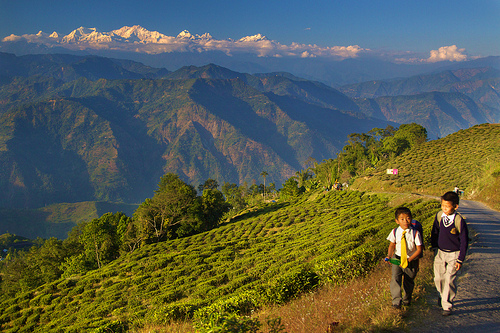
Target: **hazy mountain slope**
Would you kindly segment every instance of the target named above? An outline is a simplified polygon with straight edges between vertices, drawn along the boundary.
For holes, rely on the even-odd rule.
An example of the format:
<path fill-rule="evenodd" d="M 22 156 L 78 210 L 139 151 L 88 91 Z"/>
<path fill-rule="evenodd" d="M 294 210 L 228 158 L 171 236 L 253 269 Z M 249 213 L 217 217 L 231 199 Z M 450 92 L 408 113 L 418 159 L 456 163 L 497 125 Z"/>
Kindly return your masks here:
<path fill-rule="evenodd" d="M 71 81 L 83 77 L 91 80 L 95 80 L 100 78 L 111 79 L 136 79 L 150 77 L 154 78 L 161 77 L 168 74 L 168 70 L 150 67 L 137 62 L 94 56 L 80 56 L 65 54 L 48 54 L 26 55 L 18 57 L 12 54 L 0 52 L 0 76 L 9 77 L 19 76 L 23 77 L 38 76 L 36 75 L 51 77 L 65 81 Z"/>
<path fill-rule="evenodd" d="M 4 113 L 0 120 L 0 162 L 4 171 L 0 174 L 2 191 L 0 197 L 3 207 L 35 207 L 56 202 L 89 201 L 93 200 L 139 202 L 152 194 L 156 184 L 165 172 L 174 172 L 196 186 L 209 178 L 216 179 L 221 185 L 224 181 L 239 183 L 246 181 L 250 183 L 264 170 L 269 174 L 268 181 L 279 185 L 301 168 L 305 160 L 311 156 L 318 160 L 333 157 L 342 146 L 348 133 L 386 126 L 386 122 L 347 114 L 299 101 L 292 96 L 278 96 L 271 93 L 264 94 L 238 79 L 228 80 L 197 79 L 183 80 L 105 80 L 91 81 L 80 79 L 53 87 L 50 93 L 43 88 L 37 102 L 36 89 L 30 89 L 30 94 L 20 99 L 27 102 L 34 93 L 34 103 L 11 102 L 16 105 Z M 342 130 L 329 130 L 325 123 L 342 123 Z M 15 90 L 7 100 L 14 100 Z M 39 77 L 42 83 L 47 80 Z"/>
<path fill-rule="evenodd" d="M 373 99 L 359 98 L 354 100 L 359 106 L 362 111 L 369 116 L 396 122 L 399 123 L 408 123 L 415 122 L 423 126 L 427 129 L 430 138 L 435 138 L 442 137 L 457 131 L 477 124 L 497 122 L 500 120 L 500 110 L 476 103 L 470 98 L 462 94 L 455 93 L 432 92 L 415 95 L 392 96 L 380 97 Z"/>
<path fill-rule="evenodd" d="M 58 99 L 21 107 L 6 114 L 0 120 L 0 127 L 2 135 L 0 144 L 3 148 L 0 154 L 2 192 L 0 196 L 3 205 L 9 207 L 36 207 L 55 202 L 66 202 L 100 200 L 131 200 L 145 195 L 144 184 L 151 184 L 149 178 L 144 180 L 144 175 L 152 171 L 152 166 L 157 165 L 154 155 L 148 154 L 151 146 L 146 144 L 147 139 L 140 137 L 140 133 L 129 133 L 124 125 L 106 119 L 99 113 L 75 100 Z"/>
<path fill-rule="evenodd" d="M 474 68 L 450 70 L 437 73 L 416 76 L 394 80 L 386 81 L 379 80 L 343 86 L 338 89 L 350 97 L 373 98 L 385 96 L 411 95 L 434 91 L 447 92 L 456 92 L 464 94 L 476 101 L 498 109 L 500 109 L 500 70 L 490 67 L 486 68 Z"/>
<path fill-rule="evenodd" d="M 48 205 L 37 209 L 26 209 L 0 208 L 0 235 L 7 232 L 18 235 L 22 235 L 30 239 L 35 239 L 39 237 L 46 239 L 53 237 L 60 239 L 66 239 L 70 230 L 74 228 L 77 223 L 86 222 L 99 217 L 108 212 L 123 212 L 131 217 L 138 205 L 133 205 L 94 201 L 92 202 L 64 203 Z"/>

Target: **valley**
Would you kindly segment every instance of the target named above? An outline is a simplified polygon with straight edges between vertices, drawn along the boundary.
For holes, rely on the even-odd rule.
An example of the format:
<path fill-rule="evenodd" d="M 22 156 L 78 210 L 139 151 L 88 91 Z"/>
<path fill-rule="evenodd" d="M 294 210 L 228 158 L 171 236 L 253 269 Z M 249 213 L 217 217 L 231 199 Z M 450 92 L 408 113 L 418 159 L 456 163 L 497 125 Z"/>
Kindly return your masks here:
<path fill-rule="evenodd" d="M 427 243 L 434 214 L 440 205 L 427 195 L 437 196 L 459 184 L 466 198 L 481 201 L 499 209 L 500 111 L 496 106 L 498 71 L 490 68 L 454 71 L 398 81 L 376 82 L 374 91 L 369 83 L 335 88 L 286 73 L 243 74 L 212 64 L 200 67 L 188 66 L 172 72 L 116 59 L 62 55 L 16 56 L 2 53 L 0 71 L 0 233 L 7 244 L 34 245 L 28 252 L 8 250 L 9 258 L 1 263 L 0 329 L 11 332 L 107 331 L 137 331 L 186 323 L 203 333 L 224 320 L 240 322 L 255 320 L 247 315 L 257 311 L 282 306 L 327 286 L 343 286 L 376 270 L 388 244 L 382 241 L 394 225 L 394 208 L 406 204 L 424 225 Z M 385 319 L 383 328 L 400 329 L 402 324 Z M 362 329 L 372 329 L 378 325 L 368 321 Z M 345 185 L 341 191 L 333 189 L 338 182 Z M 389 175 L 386 169 L 399 170 Z"/>

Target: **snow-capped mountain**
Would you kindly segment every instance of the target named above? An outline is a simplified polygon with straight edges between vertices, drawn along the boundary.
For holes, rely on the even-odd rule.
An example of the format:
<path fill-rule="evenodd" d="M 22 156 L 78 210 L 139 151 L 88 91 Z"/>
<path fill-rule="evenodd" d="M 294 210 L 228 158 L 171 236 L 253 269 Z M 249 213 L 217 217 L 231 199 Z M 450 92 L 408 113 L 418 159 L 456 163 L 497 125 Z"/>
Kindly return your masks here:
<path fill-rule="evenodd" d="M 69 44 L 88 44 L 89 49 L 94 44 L 99 44 L 106 43 L 110 44 L 117 43 L 162 44 L 169 44 L 179 40 L 186 41 L 204 41 L 211 40 L 214 38 L 208 33 L 192 35 L 189 31 L 185 30 L 179 33 L 176 37 L 170 36 L 154 31 L 150 31 L 138 25 L 132 26 L 125 26 L 119 29 L 108 32 L 102 32 L 95 28 L 79 27 L 67 35 L 61 37 L 61 35 L 55 31 L 50 35 L 41 31 L 36 34 L 30 34 L 19 36 L 13 35 L 3 38 L 3 42 L 27 41 L 31 43 L 38 43 L 50 46 Z M 264 37 L 260 34 L 257 35 L 245 37 L 240 40 L 253 41 L 263 40 Z"/>
<path fill-rule="evenodd" d="M 422 58 L 410 52 L 392 54 L 363 48 L 357 45 L 341 46 L 322 46 L 314 44 L 303 44 L 295 42 L 283 44 L 258 33 L 254 35 L 237 38 L 217 39 L 207 32 L 200 35 L 184 30 L 173 37 L 156 31 L 151 31 L 139 25 L 133 25 L 106 32 L 93 28 L 80 27 L 66 35 L 57 32 L 47 33 L 40 31 L 36 34 L 10 35 L 0 40 L 0 52 L 12 53 L 17 55 L 55 53 L 92 54 L 108 57 L 121 58 L 138 61 L 150 66 L 175 70 L 183 66 L 194 65 L 202 66 L 212 62 L 236 71 L 253 73 L 286 71 L 298 76 L 321 81 L 334 86 L 357 82 L 406 76 L 429 72 L 444 65 L 439 63 L 444 60 L 461 61 L 460 65 L 468 66 L 462 51 L 455 46 L 443 47 L 432 52 L 429 59 Z M 486 59 L 486 66 L 498 68 L 496 64 L 491 65 Z M 405 61 L 404 56 L 410 60 Z"/>
<path fill-rule="evenodd" d="M 284 45 L 269 39 L 260 33 L 252 36 L 246 36 L 235 40 L 231 39 L 214 39 L 209 32 L 201 35 L 193 34 L 186 30 L 182 31 L 176 36 L 169 36 L 156 31 L 150 31 L 138 25 L 133 26 L 125 26 L 119 29 L 108 32 L 102 32 L 95 28 L 89 28 L 81 27 L 64 36 L 56 32 L 48 34 L 41 31 L 36 34 L 28 34 L 20 36 L 13 35 L 3 38 L 2 42 L 6 43 L 21 42 L 26 42 L 43 46 L 48 48 L 61 47 L 72 50 L 110 50 L 152 54 L 176 52 L 186 52 L 190 51 L 198 53 L 206 51 L 220 51 L 228 55 L 235 53 L 248 53 L 255 54 L 260 57 L 277 57 L 290 56 L 299 58 L 321 56 L 336 57 L 340 59 L 355 57 L 363 50 L 359 46 L 339 47 L 326 47 L 322 48 L 315 45 L 307 45 L 294 43 L 290 45 Z M 340 53 L 336 50 L 345 50 Z"/>
<path fill-rule="evenodd" d="M 96 28 L 88 28 L 80 27 L 62 38 L 61 42 L 66 44 L 75 43 L 108 43 L 112 41 L 112 37 L 108 34 L 99 32 Z"/>

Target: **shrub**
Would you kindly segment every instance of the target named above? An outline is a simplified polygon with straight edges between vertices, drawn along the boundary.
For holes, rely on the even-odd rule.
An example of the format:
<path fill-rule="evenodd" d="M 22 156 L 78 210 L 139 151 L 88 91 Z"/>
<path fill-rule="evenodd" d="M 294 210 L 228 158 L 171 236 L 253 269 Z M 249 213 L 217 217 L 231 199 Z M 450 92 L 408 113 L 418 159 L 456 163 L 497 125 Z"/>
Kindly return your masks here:
<path fill-rule="evenodd" d="M 148 318 L 151 323 L 155 324 L 164 325 L 169 323 L 173 321 L 184 320 L 192 318 L 196 310 L 206 304 L 200 300 L 192 300 L 188 302 L 180 302 L 166 305 L 158 308 L 152 311 L 152 313 L 148 314 Z"/>
<path fill-rule="evenodd" d="M 317 274 L 308 269 L 303 268 L 299 271 L 280 276 L 269 285 L 266 291 L 266 300 L 271 303 L 282 304 L 303 293 L 312 290 L 318 286 L 319 282 L 319 278 Z"/>
<path fill-rule="evenodd" d="M 215 313 L 206 318 L 196 323 L 196 328 L 199 333 L 254 333 L 258 332 L 261 325 L 258 319 L 254 319 L 247 317 L 238 315 L 233 313 L 225 314 L 221 314 Z"/>
<path fill-rule="evenodd" d="M 259 308 L 263 304 L 262 297 L 254 291 L 246 291 L 239 294 L 215 302 L 208 306 L 198 309 L 194 314 L 195 321 L 202 321 L 206 318 L 208 318 L 217 314 L 224 313 L 249 314 L 253 310 Z"/>
<path fill-rule="evenodd" d="M 116 333 L 127 333 L 129 328 L 127 323 L 119 320 L 116 321 L 110 322 L 103 325 L 93 330 L 92 333 L 107 333 L 111 332 Z"/>
<path fill-rule="evenodd" d="M 49 305 L 51 302 L 53 298 L 53 295 L 51 294 L 47 294 L 40 297 L 40 305 Z"/>

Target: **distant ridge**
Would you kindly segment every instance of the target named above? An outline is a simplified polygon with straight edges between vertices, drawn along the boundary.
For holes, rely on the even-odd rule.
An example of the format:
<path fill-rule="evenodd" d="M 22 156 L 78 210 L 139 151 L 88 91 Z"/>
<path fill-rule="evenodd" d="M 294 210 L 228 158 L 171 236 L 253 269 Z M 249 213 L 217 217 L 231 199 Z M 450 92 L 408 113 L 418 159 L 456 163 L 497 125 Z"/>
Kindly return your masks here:
<path fill-rule="evenodd" d="M 393 59 L 383 59 L 357 45 L 323 47 L 315 45 L 293 43 L 289 45 L 282 44 L 259 33 L 237 39 L 216 39 L 209 33 L 193 34 L 186 30 L 171 36 L 136 25 L 132 25 L 106 32 L 101 31 L 97 28 L 80 27 L 65 35 L 57 32 L 47 33 L 40 31 L 34 34 L 4 36 L 0 43 L 0 51 L 18 55 L 48 53 L 94 54 L 107 57 L 127 59 L 141 62 L 150 66 L 167 68 L 170 72 L 189 65 L 202 66 L 211 63 L 239 72 L 251 73 L 270 72 L 288 72 L 294 75 L 336 86 L 372 80 L 389 79 L 424 74 L 451 69 L 479 67 L 492 67 L 500 70 L 500 57 L 490 57 L 454 63 L 448 62 L 426 63 L 424 59 L 417 63 L 407 64 L 398 62 Z"/>
<path fill-rule="evenodd" d="M 431 139 L 484 122 L 494 122 L 499 116 L 499 111 L 459 92 L 425 92 L 411 95 L 383 96 L 372 98 L 350 98 L 338 90 L 319 82 L 307 80 L 287 73 L 251 74 L 238 72 L 213 64 L 185 67 L 173 72 L 131 61 L 94 56 L 81 56 L 57 54 L 17 56 L 0 52 L 0 168 L 7 171 L 0 173 L 0 207 L 19 208 L 35 208 L 58 202 L 103 201 L 138 203 L 151 196 L 160 177 L 167 172 L 176 173 L 195 187 L 212 177 L 219 183 L 251 184 L 259 180 L 262 170 L 269 174 L 267 181 L 275 183 L 277 187 L 304 167 L 304 162 L 311 157 L 319 161 L 336 157 L 351 133 L 366 133 L 372 129 L 414 122 L 425 125 Z M 487 73 L 471 75 L 469 83 L 487 79 Z M 478 90 L 473 97 L 483 96 Z"/>
<path fill-rule="evenodd" d="M 26 77 L 10 76 L 0 88 L 0 99 L 3 106 L 0 110 L 0 164 L 5 173 L 0 174 L 0 206 L 15 208 L 34 208 L 57 202 L 102 201 L 141 202 L 152 193 L 161 176 L 167 172 L 174 172 L 196 187 L 209 178 L 224 182 L 252 184 L 264 169 L 269 175 L 268 181 L 280 185 L 297 171 L 310 156 L 318 160 L 333 157 L 341 149 L 348 134 L 355 131 L 367 131 L 374 127 L 384 127 L 390 123 L 339 108 L 347 103 L 355 104 L 339 92 L 322 84 L 288 79 L 283 76 L 255 77 L 212 65 L 199 68 L 187 67 L 166 75 L 167 79 L 149 79 L 139 73 L 148 68 L 128 63 L 129 71 L 118 66 L 120 62 L 98 57 L 53 56 L 49 55 L 15 57 L 3 56 L 20 63 Z M 124 78 L 115 80 L 117 72 Z M 31 62 L 44 66 L 29 66 Z M 3 76 L 13 71 L 4 70 Z M 102 72 L 102 78 L 93 76 Z"/>

